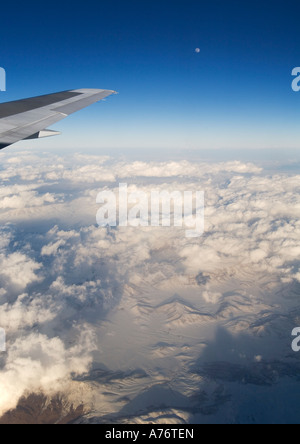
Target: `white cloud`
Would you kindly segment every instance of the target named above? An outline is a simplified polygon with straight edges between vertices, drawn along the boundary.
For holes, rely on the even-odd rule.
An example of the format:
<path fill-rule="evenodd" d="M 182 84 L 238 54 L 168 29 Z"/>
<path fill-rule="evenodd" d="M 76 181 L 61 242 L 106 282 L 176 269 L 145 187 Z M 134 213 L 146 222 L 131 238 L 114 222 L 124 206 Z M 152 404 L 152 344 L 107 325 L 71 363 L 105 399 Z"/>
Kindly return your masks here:
<path fill-rule="evenodd" d="M 8 332 L 8 353 L 0 373 L 0 411 L 14 406 L 21 395 L 28 391 L 62 390 L 72 379 L 71 373 L 87 372 L 97 343 L 97 363 L 116 369 L 147 368 L 152 376 L 146 383 L 129 382 L 132 398 L 154 381 L 173 381 L 170 375 L 178 375 L 178 389 L 191 394 L 198 393 L 200 381 L 185 381 L 187 366 L 203 352 L 207 339 L 220 325 L 235 334 L 246 332 L 254 335 L 275 334 L 283 328 L 280 322 L 272 329 L 274 316 L 278 313 L 288 320 L 296 296 L 290 292 L 296 281 L 300 282 L 299 257 L 300 224 L 299 220 L 300 194 L 299 175 L 285 174 L 266 175 L 261 168 L 253 164 L 238 162 L 209 163 L 181 161 L 173 162 L 126 162 L 98 156 L 34 156 L 29 153 L 18 157 L 0 154 L 3 167 L 0 176 L 3 185 L 0 192 L 0 220 L 3 226 L 0 238 L 0 326 Z M 184 190 L 204 190 L 206 195 L 205 235 L 198 239 L 187 239 L 182 228 L 119 228 L 108 230 L 96 227 L 96 194 L 105 187 L 113 187 L 117 192 L 118 182 L 129 178 L 129 190 L 140 189 L 148 193 L 153 189 Z M 264 349 L 251 354 L 259 364 Z M 113 410 L 116 404 L 108 402 L 105 406 Z M 99 399 L 104 399 L 99 387 Z"/>
<path fill-rule="evenodd" d="M 56 254 L 58 249 L 62 246 L 65 245 L 65 241 L 63 240 L 59 240 L 56 242 L 52 243 L 48 245 L 43 246 L 41 253 L 44 256 L 48 256 Z"/>
<path fill-rule="evenodd" d="M 55 305 L 48 296 L 46 302 L 42 295 L 36 295 L 32 299 L 28 294 L 24 293 L 17 297 L 16 301 L 13 303 L 6 302 L 0 306 L 0 311 L 1 327 L 13 334 L 25 329 L 31 328 L 35 325 L 41 325 L 52 320 L 56 317 L 59 310 L 61 308 L 58 303 Z"/>
<path fill-rule="evenodd" d="M 94 348 L 93 336 L 87 331 L 82 331 L 77 343 L 73 347 L 67 348 L 61 339 L 57 338 L 50 339 L 44 335 L 32 333 L 22 338 L 17 339 L 14 343 L 10 344 L 6 361 L 5 369 L 0 372 L 0 386 L 1 390 L 0 407 L 0 414 L 4 413 L 7 409 L 14 408 L 20 397 L 26 393 L 43 391 L 45 394 L 54 393 L 63 390 L 70 378 L 70 373 L 75 373 L 80 374 L 88 370 L 91 360 L 91 353 Z"/>
<path fill-rule="evenodd" d="M 21 289 L 25 289 L 30 283 L 36 282 L 40 280 L 40 277 L 35 273 L 41 268 L 41 264 L 39 264 L 25 255 L 17 252 L 7 255 L 0 254 L 0 280 L 3 286 L 3 281 L 14 285 Z"/>

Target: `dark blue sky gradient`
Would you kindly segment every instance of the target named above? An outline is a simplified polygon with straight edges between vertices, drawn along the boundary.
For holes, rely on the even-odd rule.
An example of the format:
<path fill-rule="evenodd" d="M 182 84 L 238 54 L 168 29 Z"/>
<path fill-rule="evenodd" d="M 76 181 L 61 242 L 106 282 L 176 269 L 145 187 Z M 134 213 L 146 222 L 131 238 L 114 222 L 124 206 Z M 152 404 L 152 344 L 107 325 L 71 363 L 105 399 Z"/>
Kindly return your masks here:
<path fill-rule="evenodd" d="M 291 70 L 300 64 L 299 2 L 293 1 L 263 1 L 259 2 L 223 1 L 208 2 L 191 0 L 159 1 L 114 0 L 97 2 L 88 0 L 80 4 L 67 1 L 46 3 L 32 1 L 1 5 L 0 64 L 7 72 L 7 93 L 0 93 L 0 100 L 5 101 L 63 90 L 83 87 L 116 89 L 121 94 L 88 109 L 55 126 L 64 132 L 59 141 L 60 146 L 79 146 L 83 144 L 104 148 L 179 148 L 186 149 L 225 148 L 300 148 L 300 95 L 291 90 Z M 42 147 L 53 142 L 37 141 Z M 195 53 L 195 47 L 201 48 L 200 54 Z"/>

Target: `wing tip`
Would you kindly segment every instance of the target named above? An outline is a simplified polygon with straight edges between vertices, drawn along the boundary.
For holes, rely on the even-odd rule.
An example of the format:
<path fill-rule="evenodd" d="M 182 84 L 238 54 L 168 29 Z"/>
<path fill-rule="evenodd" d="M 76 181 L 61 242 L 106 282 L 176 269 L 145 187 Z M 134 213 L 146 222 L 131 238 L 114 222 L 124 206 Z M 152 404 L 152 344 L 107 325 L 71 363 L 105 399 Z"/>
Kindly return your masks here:
<path fill-rule="evenodd" d="M 101 89 L 90 89 L 85 88 L 81 89 L 71 90 L 71 92 L 79 93 L 84 94 L 89 94 L 93 95 L 94 94 L 105 93 L 114 94 L 118 94 L 118 92 L 113 90 Z"/>

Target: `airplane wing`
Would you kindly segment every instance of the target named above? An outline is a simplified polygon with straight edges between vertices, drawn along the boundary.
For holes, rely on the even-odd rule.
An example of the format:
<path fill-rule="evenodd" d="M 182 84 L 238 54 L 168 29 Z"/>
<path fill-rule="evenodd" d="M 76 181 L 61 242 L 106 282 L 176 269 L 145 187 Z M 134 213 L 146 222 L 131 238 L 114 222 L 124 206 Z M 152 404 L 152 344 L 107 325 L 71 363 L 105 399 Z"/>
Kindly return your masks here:
<path fill-rule="evenodd" d="M 4 103 L 0 103 L 0 149 L 24 139 L 31 139 L 55 135 L 61 133 L 47 129 L 47 127 L 63 119 L 69 115 L 77 111 L 103 99 L 117 92 L 109 90 L 89 89 L 78 89 L 26 99 Z"/>

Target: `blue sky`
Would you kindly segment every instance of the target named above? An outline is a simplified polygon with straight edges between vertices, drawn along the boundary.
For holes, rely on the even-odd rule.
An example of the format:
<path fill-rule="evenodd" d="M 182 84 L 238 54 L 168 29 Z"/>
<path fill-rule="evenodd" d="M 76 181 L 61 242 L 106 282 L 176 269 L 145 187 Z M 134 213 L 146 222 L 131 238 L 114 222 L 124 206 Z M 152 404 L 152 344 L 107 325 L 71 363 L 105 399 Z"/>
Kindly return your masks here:
<path fill-rule="evenodd" d="M 189 150 L 214 149 L 297 149 L 300 145 L 300 93 L 291 91 L 292 69 L 300 64 L 299 6 L 296 1 L 262 1 L 258 2 L 220 1 L 209 2 L 190 0 L 159 1 L 115 0 L 94 2 L 87 0 L 81 3 L 51 1 L 46 7 L 39 0 L 1 5 L 0 52 L 0 65 L 7 70 L 7 93 L 0 92 L 0 100 L 4 101 L 75 88 L 104 88 L 117 90 L 120 94 L 76 114 L 55 126 L 64 133 L 60 138 L 35 142 L 40 147 L 51 147 L 54 142 L 62 148 L 92 147 L 98 149 L 176 149 Z M 197 47 L 201 49 L 200 53 L 194 52 Z"/>

